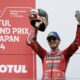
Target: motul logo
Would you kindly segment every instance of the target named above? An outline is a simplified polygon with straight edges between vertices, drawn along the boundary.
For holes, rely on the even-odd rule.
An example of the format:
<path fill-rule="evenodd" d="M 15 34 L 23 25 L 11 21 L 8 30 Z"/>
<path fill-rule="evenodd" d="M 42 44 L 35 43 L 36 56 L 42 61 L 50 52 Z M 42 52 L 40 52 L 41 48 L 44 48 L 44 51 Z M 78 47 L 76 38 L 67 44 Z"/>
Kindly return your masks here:
<path fill-rule="evenodd" d="M 0 73 L 27 73 L 26 65 L 0 65 Z"/>

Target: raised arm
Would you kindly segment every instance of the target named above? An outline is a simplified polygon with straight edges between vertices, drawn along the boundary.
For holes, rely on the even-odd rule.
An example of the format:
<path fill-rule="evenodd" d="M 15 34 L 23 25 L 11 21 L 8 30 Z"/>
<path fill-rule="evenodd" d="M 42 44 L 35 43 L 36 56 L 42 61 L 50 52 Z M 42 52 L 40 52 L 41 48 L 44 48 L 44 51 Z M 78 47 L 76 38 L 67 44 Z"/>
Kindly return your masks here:
<path fill-rule="evenodd" d="M 70 57 L 74 54 L 73 53 L 77 52 L 76 51 L 80 45 L 80 12 L 78 11 L 76 11 L 76 15 L 75 16 L 78 22 L 76 34 L 76 36 L 74 41 L 68 48 L 63 51 L 63 53 L 67 59 L 68 58 Z"/>
<path fill-rule="evenodd" d="M 45 58 L 44 57 L 47 53 L 40 45 L 37 41 L 36 38 L 37 40 L 37 36 L 38 30 L 43 31 L 44 31 L 48 24 L 48 16 L 46 12 L 44 10 L 40 9 L 32 9 L 29 14 L 30 25 L 31 23 L 32 27 L 33 28 L 31 33 L 26 42 L 27 42 L 28 45 L 38 54 L 41 59 Z"/>
<path fill-rule="evenodd" d="M 45 58 L 44 57 L 47 53 L 40 45 L 37 41 L 36 38 L 37 40 L 37 34 L 38 32 L 36 28 L 33 28 L 32 31 L 29 36 L 27 40 L 26 41 L 27 44 L 38 54 L 41 59 Z"/>
<path fill-rule="evenodd" d="M 63 53 L 67 59 L 71 57 L 77 50 L 80 45 L 80 25 L 78 25 L 77 28 L 76 37 L 74 41 L 68 48 L 63 51 Z"/>

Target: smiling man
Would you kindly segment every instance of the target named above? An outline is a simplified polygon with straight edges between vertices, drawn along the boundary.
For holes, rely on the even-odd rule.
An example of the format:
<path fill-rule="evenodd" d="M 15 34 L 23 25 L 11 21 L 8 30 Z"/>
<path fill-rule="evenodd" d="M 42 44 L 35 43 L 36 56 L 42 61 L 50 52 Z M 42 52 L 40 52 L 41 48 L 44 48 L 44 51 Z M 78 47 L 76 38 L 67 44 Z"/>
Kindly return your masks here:
<path fill-rule="evenodd" d="M 42 19 L 43 16 L 38 15 L 40 17 L 38 18 L 39 19 L 39 22 L 36 21 L 34 26 L 32 28 L 33 28 L 32 33 L 30 35 L 29 39 L 27 40 L 27 43 L 39 56 L 41 58 L 42 61 L 42 64 L 43 64 L 43 77 L 42 80 L 67 80 L 65 79 L 65 72 L 66 72 L 66 68 L 67 68 L 68 63 L 71 56 L 75 53 L 80 45 L 80 12 L 79 11 L 76 11 L 76 15 L 75 14 L 76 18 L 79 24 L 77 26 L 76 36 L 75 39 L 73 42 L 69 47 L 62 51 L 59 50 L 59 45 L 61 40 L 57 32 L 51 32 L 48 34 L 48 36 L 47 36 L 47 40 L 51 49 L 51 52 L 48 52 L 41 47 L 40 44 L 38 43 L 38 41 L 37 41 L 37 34 L 39 29 L 38 27 L 41 27 L 39 25 L 41 25 L 43 23 L 43 20 L 45 21 L 44 24 L 46 21 L 45 20 L 46 19 L 46 16 L 44 16 L 44 19 Z M 45 15 L 45 13 L 43 14 L 44 10 L 41 11 L 40 14 L 42 14 Z M 30 22 L 33 18 L 31 19 L 31 16 L 30 16 Z M 37 16 L 36 17 L 34 17 L 35 18 L 35 21 L 37 19 Z M 36 26 L 36 25 L 38 25 Z M 38 14 L 39 14 L 39 13 Z M 40 19 L 39 18 L 40 18 Z"/>

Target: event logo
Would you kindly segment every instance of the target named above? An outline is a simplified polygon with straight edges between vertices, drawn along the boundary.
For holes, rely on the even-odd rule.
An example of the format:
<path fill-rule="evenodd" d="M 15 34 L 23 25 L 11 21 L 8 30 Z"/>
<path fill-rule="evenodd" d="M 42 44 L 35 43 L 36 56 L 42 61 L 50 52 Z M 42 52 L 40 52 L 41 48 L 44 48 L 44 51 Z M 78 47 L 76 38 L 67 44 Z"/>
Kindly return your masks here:
<path fill-rule="evenodd" d="M 26 68 L 26 65 L 5 65 L 1 64 L 0 67 L 0 73 L 27 73 L 28 72 Z"/>
<path fill-rule="evenodd" d="M 0 80 L 25 80 L 23 79 L 28 80 L 26 79 L 37 80 L 35 79 L 36 77 L 36 55 L 34 55 L 34 53 L 32 49 L 26 44 L 26 38 L 27 40 L 32 30 L 32 28 L 29 22 L 28 14 L 31 9 L 35 7 L 34 2 L 35 4 L 34 0 L 28 0 L 26 4 L 25 1 L 21 0 L 20 0 L 20 4 L 18 6 L 19 1 L 17 0 L 7 0 L 7 5 L 5 5 L 6 3 L 6 1 L 2 1 L 4 0 L 0 1 L 4 3 L 0 8 L 2 14 L 0 16 L 0 64 L 1 62 L 0 67 Z"/>
<path fill-rule="evenodd" d="M 4 44 L 4 42 L 15 42 L 19 43 L 20 41 L 20 35 L 28 35 L 29 33 L 29 28 L 27 27 L 13 27 L 15 26 L 11 27 L 12 25 L 10 21 L 11 20 L 8 20 L 4 19 L 6 20 L 2 19 L 2 21 L 0 18 L 0 25 L 3 27 L 0 27 L 0 34 L 4 34 L 2 35 L 0 35 L 0 42 L 3 42 L 1 43 L 0 44 L 0 48 L 4 50 L 6 47 Z"/>
<path fill-rule="evenodd" d="M 10 20 L 0 20 L 0 25 L 5 26 L 11 26 L 10 22 L 8 21 Z"/>

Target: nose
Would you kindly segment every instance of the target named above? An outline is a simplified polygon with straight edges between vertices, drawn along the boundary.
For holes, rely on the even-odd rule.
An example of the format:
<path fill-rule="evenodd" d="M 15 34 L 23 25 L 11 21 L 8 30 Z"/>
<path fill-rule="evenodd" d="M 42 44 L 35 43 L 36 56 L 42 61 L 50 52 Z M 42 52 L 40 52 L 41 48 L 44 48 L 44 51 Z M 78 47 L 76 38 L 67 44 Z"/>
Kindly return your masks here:
<path fill-rule="evenodd" d="M 51 39 L 51 42 L 54 42 L 56 40 Z"/>

